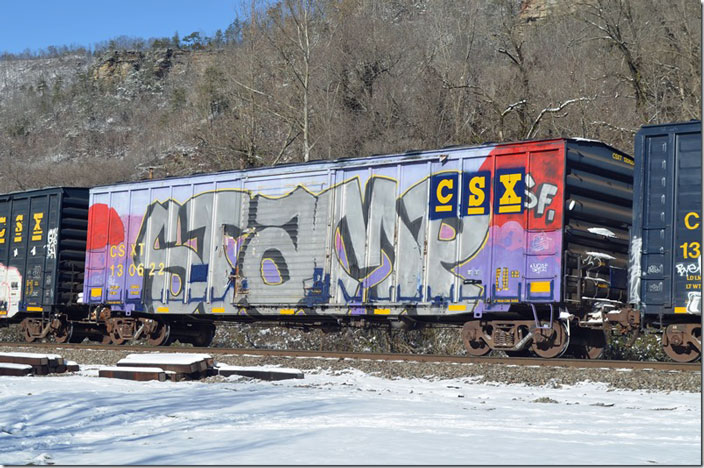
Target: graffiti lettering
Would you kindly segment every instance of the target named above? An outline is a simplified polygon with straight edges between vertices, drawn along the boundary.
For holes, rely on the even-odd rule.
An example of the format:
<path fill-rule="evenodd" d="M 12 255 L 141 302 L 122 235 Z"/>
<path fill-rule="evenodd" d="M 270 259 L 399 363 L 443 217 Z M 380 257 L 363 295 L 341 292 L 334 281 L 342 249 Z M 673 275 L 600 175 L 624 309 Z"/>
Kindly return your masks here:
<path fill-rule="evenodd" d="M 676 264 L 676 269 L 678 276 L 683 277 L 689 275 L 701 275 L 701 261 L 695 263 L 683 264 L 685 263 Z"/>
<path fill-rule="evenodd" d="M 558 186 L 548 183 L 543 183 L 536 187 L 535 194 L 532 190 L 537 185 L 530 173 L 526 175 L 526 189 L 525 193 L 526 197 L 525 207 L 529 210 L 535 210 L 535 214 L 536 218 L 540 218 L 545 214 L 547 224 L 553 223 L 555 215 L 555 210 L 545 210 L 549 207 L 558 191 Z"/>
<path fill-rule="evenodd" d="M 701 314 L 701 292 L 689 292 L 686 305 L 686 309 L 687 313 L 696 314 Z"/>
<path fill-rule="evenodd" d="M 486 298 L 495 280 L 498 291 L 516 293 L 498 299 L 519 300 L 523 269 L 507 260 L 496 261 L 502 268 L 481 272 L 478 266 L 487 265 L 489 255 L 529 248 L 536 262 L 529 265 L 533 275 L 551 272 L 549 257 L 559 250 L 559 237 L 551 237 L 553 231 L 539 230 L 527 234 L 522 224 L 510 218 L 494 226 L 496 238 L 490 236 L 492 198 L 498 214 L 519 214 L 524 208 L 552 223 L 556 212 L 550 209 L 558 192 L 556 184 L 538 183 L 521 168 L 497 169 L 494 178 L 490 171 L 468 166 L 470 172 L 450 171 L 423 177 L 399 194 L 399 180 L 385 175 L 358 176 L 356 171 L 348 179 L 331 186 L 321 182 L 316 187 L 317 193 L 300 185 L 283 194 L 280 188 L 264 194 L 243 189 L 206 189 L 184 200 L 164 197 L 150 204 L 144 213 L 116 214 L 125 210 L 105 206 L 101 212 L 115 220 L 105 230 L 129 225 L 129 232 L 93 234 L 95 257 L 89 259 L 88 271 L 104 272 L 109 284 L 104 286 L 114 296 L 124 296 L 145 305 L 150 312 L 168 302 L 170 313 L 205 313 L 214 302 L 227 313 L 259 313 L 253 307 L 288 305 L 292 311 L 321 304 L 339 304 L 364 311 L 363 304 L 381 302 L 446 304 L 461 301 L 476 304 Z M 48 232 L 48 247 L 53 241 L 55 254 L 56 232 Z M 491 238 L 492 248 L 483 250 Z"/>
<path fill-rule="evenodd" d="M 532 272 L 537 274 L 539 273 L 543 273 L 547 272 L 548 268 L 548 267 L 547 263 L 533 263 L 529 265 Z"/>
<path fill-rule="evenodd" d="M 7 267 L 0 263 L 0 310 L 6 311 L 8 317 L 15 315 L 18 311 L 19 302 L 21 297 L 20 285 L 22 282 L 22 277 L 16 267 Z"/>
<path fill-rule="evenodd" d="M 633 303 L 640 303 L 641 274 L 641 260 L 642 238 L 640 237 L 634 236 L 631 241 L 629 252 L 629 301 Z"/>

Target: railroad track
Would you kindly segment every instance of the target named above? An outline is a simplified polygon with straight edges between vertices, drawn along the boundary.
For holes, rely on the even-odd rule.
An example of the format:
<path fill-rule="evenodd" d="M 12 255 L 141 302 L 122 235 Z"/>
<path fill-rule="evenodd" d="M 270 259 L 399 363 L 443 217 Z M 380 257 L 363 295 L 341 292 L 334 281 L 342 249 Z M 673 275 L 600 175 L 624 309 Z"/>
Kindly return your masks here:
<path fill-rule="evenodd" d="M 667 371 L 702 372 L 702 362 L 688 363 L 644 361 L 596 360 L 574 359 L 547 359 L 530 357 L 520 358 L 492 357 L 474 357 L 443 355 L 430 355 L 387 353 L 329 352 L 294 350 L 277 350 L 230 348 L 163 347 L 88 344 L 1 342 L 0 348 L 31 348 L 56 350 L 65 349 L 108 350 L 138 352 L 165 352 L 169 353 L 198 352 L 214 355 L 243 355 L 333 359 L 368 360 L 419 362 L 439 362 L 463 364 L 477 364 L 554 367 L 621 369 L 643 370 L 648 369 Z"/>

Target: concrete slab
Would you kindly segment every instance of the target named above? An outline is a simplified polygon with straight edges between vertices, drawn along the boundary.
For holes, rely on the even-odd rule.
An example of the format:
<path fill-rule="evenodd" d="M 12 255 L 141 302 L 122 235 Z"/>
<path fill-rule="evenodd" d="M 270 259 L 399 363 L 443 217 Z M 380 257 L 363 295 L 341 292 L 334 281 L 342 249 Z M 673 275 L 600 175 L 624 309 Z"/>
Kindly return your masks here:
<path fill-rule="evenodd" d="M 237 375 L 271 381 L 291 379 L 303 379 L 304 375 L 303 372 L 297 369 L 280 368 L 272 367 L 247 367 L 233 366 L 217 364 L 215 368 L 220 376 L 226 376 Z"/>
<path fill-rule="evenodd" d="M 7 376 L 24 376 L 32 374 L 32 366 L 27 364 L 5 363 L 0 363 L 0 375 Z"/>
<path fill-rule="evenodd" d="M 166 373 L 163 369 L 154 367 L 132 367 L 123 366 L 119 367 L 107 367 L 99 370 L 99 377 L 124 379 L 138 381 L 149 381 L 151 380 L 166 381 Z"/>
<path fill-rule="evenodd" d="M 159 367 L 166 371 L 172 371 L 176 373 L 189 374 L 194 378 L 206 377 L 209 368 L 213 367 L 213 358 L 207 354 L 179 353 L 149 353 L 145 354 L 131 354 L 117 362 L 117 367 Z"/>

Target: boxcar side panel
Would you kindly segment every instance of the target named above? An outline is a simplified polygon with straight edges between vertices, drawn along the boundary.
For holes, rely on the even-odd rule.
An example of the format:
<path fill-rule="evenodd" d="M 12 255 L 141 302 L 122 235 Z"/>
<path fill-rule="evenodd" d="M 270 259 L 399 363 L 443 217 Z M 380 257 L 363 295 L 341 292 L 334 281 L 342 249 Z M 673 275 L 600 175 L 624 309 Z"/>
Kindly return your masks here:
<path fill-rule="evenodd" d="M 246 223 L 234 227 L 244 232 L 240 265 L 242 278 L 246 279 L 246 287 L 238 288 L 237 302 L 242 304 L 283 305 L 287 309 L 305 302 L 322 302 L 321 292 L 314 291 L 313 282 L 329 272 L 326 259 L 329 235 L 329 205 L 336 189 L 330 189 L 328 171 L 309 171 L 277 177 L 270 175 L 251 177 L 244 181 L 248 209 Z"/>
<path fill-rule="evenodd" d="M 701 254 L 702 230 L 701 225 L 702 203 L 702 172 L 701 132 L 677 134 L 675 138 L 675 152 L 677 156 L 676 166 L 674 207 L 675 219 L 673 233 L 674 237 L 673 294 L 674 313 L 701 314 Z"/>
<path fill-rule="evenodd" d="M 632 273 L 630 288 L 630 301 L 637 304 L 646 315 L 701 314 L 701 197 L 702 191 L 701 168 L 701 122 L 685 123 L 643 127 L 636 137 L 636 175 L 634 189 L 636 196 L 634 206 L 633 233 L 630 252 Z"/>
<path fill-rule="evenodd" d="M 78 296 L 83 268 L 85 241 L 85 225 L 71 225 L 63 226 L 65 205 L 71 204 L 73 211 L 81 212 L 85 223 L 85 207 L 88 193 L 87 189 L 58 187 L 0 195 L 0 317 L 9 318 L 19 313 L 37 313 L 75 302 Z M 75 253 L 72 249 L 79 249 L 79 259 L 68 258 Z M 66 273 L 70 270 L 75 273 L 75 278 Z"/>
<path fill-rule="evenodd" d="M 293 315 L 306 308 L 330 314 L 456 314 L 480 312 L 486 300 L 490 310 L 505 310 L 516 302 L 559 302 L 564 170 L 564 139 L 545 142 L 453 149 L 420 155 L 393 156 L 351 161 L 324 162 L 302 166 L 201 175 L 185 178 L 92 188 L 84 297 L 92 304 L 107 303 L 118 309 L 153 313 L 260 314 Z"/>
<path fill-rule="evenodd" d="M 11 317 L 19 311 L 19 307 L 22 296 L 22 277 L 21 270 L 10 264 L 12 250 L 11 246 L 13 238 L 12 225 L 12 207 L 13 203 L 11 198 L 6 198 L 0 202 L 0 316 Z"/>
<path fill-rule="evenodd" d="M 510 304 L 520 302 L 559 302 L 561 298 L 561 259 L 565 165 L 564 145 L 526 144 L 513 146 L 495 152 L 493 176 L 494 190 L 490 240 L 491 250 L 490 303 L 486 305 L 487 310 L 507 310 Z"/>

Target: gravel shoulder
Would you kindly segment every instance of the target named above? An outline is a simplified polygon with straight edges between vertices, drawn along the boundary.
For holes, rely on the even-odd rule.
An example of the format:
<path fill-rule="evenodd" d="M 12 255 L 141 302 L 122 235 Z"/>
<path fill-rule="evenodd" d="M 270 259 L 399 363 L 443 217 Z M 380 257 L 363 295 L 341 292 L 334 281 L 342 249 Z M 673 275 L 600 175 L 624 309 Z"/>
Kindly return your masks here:
<path fill-rule="evenodd" d="M 605 383 L 614 389 L 661 391 L 669 392 L 674 391 L 701 393 L 702 374 L 697 372 L 684 372 L 653 370 L 584 369 L 538 366 L 532 367 L 497 364 L 470 364 L 415 362 L 394 362 L 358 359 L 334 359 L 263 356 L 252 355 L 215 355 L 215 360 L 224 364 L 242 366 L 278 366 L 299 369 L 308 374 L 324 371 L 333 372 L 344 372 L 354 368 L 368 374 L 388 379 L 413 378 L 433 380 L 467 378 L 475 382 L 505 384 L 521 384 L 529 386 L 548 386 L 554 388 L 586 381 Z M 64 349 L 58 346 L 53 350 L 47 350 L 46 353 L 56 353 L 81 365 L 113 365 L 132 351 L 103 350 L 94 348 L 77 349 Z M 6 346 L 0 343 L 0 352 L 37 352 L 36 348 Z M 212 382 L 222 381 L 222 377 L 211 377 L 205 381 Z M 189 348 L 184 348 L 183 352 L 190 352 Z"/>

